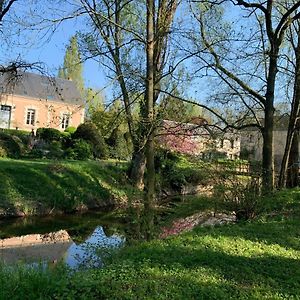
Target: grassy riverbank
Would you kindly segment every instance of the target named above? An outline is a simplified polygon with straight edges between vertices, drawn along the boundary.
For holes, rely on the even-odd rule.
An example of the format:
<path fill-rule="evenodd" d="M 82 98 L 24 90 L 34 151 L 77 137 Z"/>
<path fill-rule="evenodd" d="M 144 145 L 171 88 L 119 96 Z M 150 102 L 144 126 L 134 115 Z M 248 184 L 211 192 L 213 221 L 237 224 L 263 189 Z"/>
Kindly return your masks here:
<path fill-rule="evenodd" d="M 87 207 L 94 208 L 106 208 L 120 205 L 134 192 L 126 180 L 126 171 L 127 165 L 125 162 L 105 161 L 62 161 L 40 160 L 22 160 L 0 159 L 0 215 L 12 215 L 25 213 L 26 215 L 39 214 L 46 214 L 52 212 L 69 212 Z"/>
<path fill-rule="evenodd" d="M 39 270 L 20 267 L 18 270 L 0 268 L 0 299 L 300 299 L 300 190 L 294 190 L 277 193 L 265 199 L 257 219 L 250 222 L 207 228 L 199 227 L 190 232 L 168 238 L 164 240 L 156 240 L 125 248 L 108 261 L 106 268 L 96 270 L 80 271 L 76 273 L 68 273 L 64 268 L 55 268 L 51 270 Z M 181 206 L 179 215 L 183 215 Z"/>

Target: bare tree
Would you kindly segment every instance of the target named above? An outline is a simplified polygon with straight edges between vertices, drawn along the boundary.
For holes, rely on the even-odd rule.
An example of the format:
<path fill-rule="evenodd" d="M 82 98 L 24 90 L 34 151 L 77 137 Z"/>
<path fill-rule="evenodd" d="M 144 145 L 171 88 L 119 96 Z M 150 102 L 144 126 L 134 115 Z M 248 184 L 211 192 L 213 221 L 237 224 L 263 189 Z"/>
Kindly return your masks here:
<path fill-rule="evenodd" d="M 294 21 L 299 19 L 300 15 L 297 10 L 300 6 L 300 1 L 285 7 L 285 11 L 280 17 L 277 13 L 277 9 L 276 5 L 272 0 L 268 0 L 264 2 L 251 2 L 240 0 L 216 1 L 199 1 L 209 5 L 214 5 L 222 3 L 230 3 L 243 9 L 248 11 L 248 19 L 252 16 L 258 21 L 259 32 L 254 33 L 263 40 L 266 47 L 263 55 L 265 59 L 265 84 L 262 89 L 258 88 L 256 84 L 250 85 L 243 75 L 240 75 L 234 71 L 230 70 L 229 64 L 226 65 L 220 55 L 216 50 L 213 43 L 210 39 L 206 32 L 205 19 L 205 14 L 200 11 L 199 14 L 194 14 L 200 26 L 201 36 L 203 43 L 213 59 L 209 67 L 214 70 L 228 85 L 236 86 L 243 91 L 243 93 L 254 99 L 262 107 L 264 123 L 260 125 L 263 138 L 263 159 L 262 163 L 263 179 L 263 186 L 265 191 L 273 190 L 274 184 L 274 164 L 273 141 L 274 115 L 274 100 L 276 84 L 276 79 L 278 71 L 278 63 L 280 52 L 280 48 L 283 42 L 286 31 Z"/>
<path fill-rule="evenodd" d="M 278 186 L 282 188 L 287 186 L 292 187 L 298 186 L 299 154 L 299 128 L 300 124 L 299 120 L 300 114 L 300 25 L 299 20 L 290 28 L 288 36 L 289 43 L 294 53 L 294 60 L 289 63 L 292 69 L 292 73 L 294 84 L 293 89 L 293 93 L 291 101 L 291 108 L 288 127 L 287 134 L 287 138 L 283 157 L 281 167 Z"/>

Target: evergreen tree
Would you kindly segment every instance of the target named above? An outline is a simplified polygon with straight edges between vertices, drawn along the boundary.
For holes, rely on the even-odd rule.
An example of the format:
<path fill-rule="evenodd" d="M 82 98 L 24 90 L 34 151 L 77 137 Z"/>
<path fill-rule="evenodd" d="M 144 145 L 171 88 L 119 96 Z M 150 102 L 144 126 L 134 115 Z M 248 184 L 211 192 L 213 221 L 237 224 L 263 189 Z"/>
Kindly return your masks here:
<path fill-rule="evenodd" d="M 77 87 L 82 95 L 84 94 L 84 88 L 83 69 L 83 65 L 81 61 L 80 53 L 79 53 L 77 37 L 73 36 L 70 40 L 69 46 L 67 47 L 66 52 L 64 58 L 63 67 L 59 68 L 58 75 L 59 79 L 60 78 L 66 79 L 74 81 Z"/>

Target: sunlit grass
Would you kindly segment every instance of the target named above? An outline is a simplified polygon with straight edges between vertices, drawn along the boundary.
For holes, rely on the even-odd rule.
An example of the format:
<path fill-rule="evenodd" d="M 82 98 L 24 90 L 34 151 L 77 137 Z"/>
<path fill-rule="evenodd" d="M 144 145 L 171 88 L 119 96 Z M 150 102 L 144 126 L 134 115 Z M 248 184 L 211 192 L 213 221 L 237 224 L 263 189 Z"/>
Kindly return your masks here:
<path fill-rule="evenodd" d="M 24 212 L 27 214 L 46 213 L 48 211 L 71 211 L 82 205 L 98 207 L 113 206 L 118 206 L 133 192 L 133 188 L 126 182 L 126 171 L 127 165 L 125 162 L 107 161 L 88 161 L 84 162 L 74 161 L 36 160 L 22 160 L 0 159 L 0 174 L 1 178 L 0 187 L 0 209 L 8 210 L 12 211 L 16 209 Z"/>

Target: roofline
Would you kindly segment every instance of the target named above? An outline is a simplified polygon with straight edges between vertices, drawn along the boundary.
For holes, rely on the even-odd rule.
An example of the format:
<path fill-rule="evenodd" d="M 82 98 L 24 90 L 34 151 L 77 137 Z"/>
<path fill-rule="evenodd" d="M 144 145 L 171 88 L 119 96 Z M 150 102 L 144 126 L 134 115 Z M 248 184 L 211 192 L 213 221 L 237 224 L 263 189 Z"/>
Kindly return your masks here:
<path fill-rule="evenodd" d="M 13 96 L 17 96 L 26 99 L 31 99 L 37 101 L 56 102 L 54 103 L 66 104 L 74 106 L 83 106 L 84 109 L 84 102 L 83 102 L 80 104 L 76 104 L 69 102 L 65 100 L 47 99 L 41 98 L 37 98 L 29 96 L 26 97 L 26 96 L 18 94 L 4 93 L 0 93 L 2 95 L 9 95 L 13 97 Z"/>

